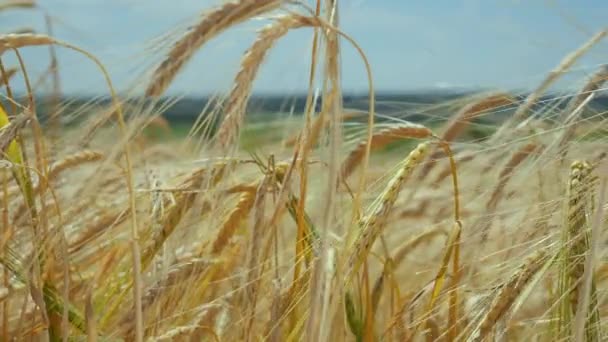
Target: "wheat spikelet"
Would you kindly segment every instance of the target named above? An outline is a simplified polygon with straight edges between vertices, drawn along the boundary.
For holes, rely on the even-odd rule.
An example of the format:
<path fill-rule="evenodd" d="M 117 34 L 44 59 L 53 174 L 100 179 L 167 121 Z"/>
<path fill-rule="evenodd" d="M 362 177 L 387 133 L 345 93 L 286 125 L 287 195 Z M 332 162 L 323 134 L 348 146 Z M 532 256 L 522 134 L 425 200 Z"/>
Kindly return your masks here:
<path fill-rule="evenodd" d="M 47 177 L 49 181 L 56 178 L 59 174 L 67 170 L 83 164 L 88 163 L 95 162 L 103 159 L 104 155 L 100 152 L 91 150 L 85 150 L 76 153 L 72 155 L 67 156 L 51 165 Z"/>
<path fill-rule="evenodd" d="M 211 253 L 215 255 L 221 252 L 226 244 L 227 244 L 242 221 L 247 217 L 253 206 L 256 195 L 256 191 L 246 191 L 241 195 L 235 208 L 229 213 L 213 243 Z"/>
<path fill-rule="evenodd" d="M 34 28 L 30 27 L 21 27 L 19 28 L 14 29 L 8 33 L 15 34 L 35 34 L 36 32 L 36 30 Z"/>
<path fill-rule="evenodd" d="M 33 188 L 33 194 L 37 195 L 44 192 L 46 189 L 47 183 L 51 182 L 57 178 L 64 171 L 74 167 L 80 165 L 101 160 L 104 156 L 100 152 L 85 150 L 66 157 L 63 159 L 58 161 L 51 166 L 46 176 L 46 182 L 40 182 Z M 14 219 L 17 221 L 26 210 L 26 205 L 24 202 L 15 212 Z"/>
<path fill-rule="evenodd" d="M 117 212 L 112 212 L 104 215 L 91 224 L 86 226 L 69 244 L 69 254 L 76 253 L 89 245 L 87 244 L 92 241 L 96 237 L 105 230 L 122 223 L 128 218 L 129 214 L 128 210 L 120 210 Z"/>
<path fill-rule="evenodd" d="M 433 133 L 431 130 L 421 125 L 415 124 L 410 124 L 406 125 L 402 125 L 385 129 L 373 135 L 372 138 L 370 147 L 372 150 L 379 149 L 395 141 L 408 138 L 423 139 L 431 137 Z M 347 178 L 362 161 L 367 147 L 367 141 L 363 141 L 352 151 L 351 151 L 341 166 L 341 174 L 343 178 Z"/>
<path fill-rule="evenodd" d="M 160 248 L 172 233 L 182 219 L 192 206 L 198 194 L 197 192 L 188 192 L 176 196 L 176 203 L 168 212 L 162 220 L 160 230 L 152 237 L 151 242 L 142 253 L 142 269 L 146 269 Z M 212 186 L 218 183 L 223 176 L 226 167 L 226 163 L 221 163 L 211 169 L 203 168 L 195 171 L 188 175 L 182 183 L 180 187 L 191 189 L 200 189 L 203 185 L 206 178 Z M 212 176 L 208 178 L 205 176 Z"/>
<path fill-rule="evenodd" d="M 569 263 L 571 287 L 572 292 L 571 297 L 572 311 L 576 310 L 580 287 L 579 281 L 584 273 L 584 267 L 583 258 L 585 253 L 588 248 L 588 244 L 586 212 L 588 204 L 586 197 L 591 191 L 589 180 L 591 166 L 586 162 L 581 162 L 575 161 L 571 167 L 568 204 L 568 243 L 571 256 Z"/>
<path fill-rule="evenodd" d="M 603 65 L 599 70 L 592 75 L 580 91 L 578 95 L 571 100 L 562 114 L 561 120 L 567 125 L 563 133 L 559 139 L 558 146 L 561 150 L 560 151 L 561 157 L 564 158 L 567 152 L 569 145 L 567 144 L 575 134 L 577 126 L 576 119 L 582 115 L 584 108 L 606 81 L 608 81 L 608 65 Z"/>
<path fill-rule="evenodd" d="M 158 296 L 163 292 L 165 288 L 168 288 L 179 283 L 198 272 L 212 265 L 216 264 L 216 262 L 212 260 L 201 258 L 194 258 L 185 262 L 172 266 L 164 277 L 148 288 L 145 293 L 142 299 L 144 306 L 146 307 L 150 306 L 157 296 Z"/>
<path fill-rule="evenodd" d="M 532 107 L 557 79 L 571 68 L 577 60 L 590 50 L 595 45 L 600 41 L 608 34 L 608 30 L 602 30 L 596 34 L 578 49 L 565 57 L 555 69 L 551 71 L 536 89 L 526 97 L 524 101 L 517 109 L 509 121 L 502 125 L 498 131 L 495 134 L 493 139 L 497 139 L 503 136 L 514 123 L 516 123 L 524 118 Z"/>
<path fill-rule="evenodd" d="M 492 194 L 487 206 L 489 208 L 495 208 L 502 192 L 504 188 L 507 184 L 518 166 L 526 159 L 535 152 L 538 153 L 539 146 L 535 143 L 528 143 L 521 148 L 513 154 L 501 171 L 498 177 L 499 182 L 492 193 Z"/>
<path fill-rule="evenodd" d="M 141 255 L 137 255 L 140 262 L 142 272 L 145 272 L 154 259 L 165 242 L 175 230 L 181 221 L 190 210 L 194 204 L 199 192 L 197 191 L 187 191 L 179 194 L 175 199 L 175 204 L 166 213 L 159 224 L 160 228 L 151 236 Z M 219 163 L 209 168 L 200 168 L 189 173 L 181 183 L 179 188 L 200 190 L 207 180 L 208 186 L 213 187 L 222 179 L 226 167 L 226 163 Z M 105 320 L 111 318 L 118 308 L 120 301 L 132 286 L 138 286 L 131 282 L 120 289 L 114 289 L 121 292 L 118 298 L 107 311 L 105 317 L 101 321 L 105 324 Z M 119 273 L 117 275 L 118 279 L 125 277 Z M 139 334 L 139 328 L 136 328 L 136 333 Z M 138 272 L 134 272 L 136 276 Z"/>
<path fill-rule="evenodd" d="M 13 67 L 11 68 L 6 70 L 5 75 L 6 79 L 6 83 L 4 77 L 1 78 L 0 81 L 3 85 L 7 85 L 8 84 L 7 82 L 15 75 L 16 75 L 19 69 L 15 67 Z"/>
<path fill-rule="evenodd" d="M 448 123 L 441 137 L 443 141 L 452 142 L 458 137 L 459 137 L 469 124 L 471 120 L 482 114 L 495 109 L 513 104 L 515 101 L 509 94 L 503 93 L 497 93 L 495 94 L 490 94 L 476 101 L 469 103 L 458 112 L 456 114 Z"/>
<path fill-rule="evenodd" d="M 592 202 L 592 188 L 594 184 L 591 174 L 592 168 L 588 162 L 575 160 L 572 164 L 568 188 L 568 198 L 567 221 L 563 228 L 561 241 L 562 245 L 559 267 L 560 281 L 558 294 L 559 309 L 556 323 L 558 336 L 570 337 L 571 333 L 571 323 L 579 305 L 578 301 L 582 287 L 581 281 L 585 270 L 584 258 L 589 248 L 589 223 L 587 218 Z M 594 282 L 592 281 L 591 297 L 593 301 L 587 310 L 591 316 L 591 320 L 586 322 L 587 327 L 593 322 L 599 322 L 599 312 L 594 307 L 597 303 Z M 587 337 L 592 338 L 596 328 L 587 328 Z"/>
<path fill-rule="evenodd" d="M 538 252 L 523 263 L 519 271 L 514 274 L 500 289 L 489 308 L 482 318 L 478 326 L 479 333 L 474 341 L 483 341 L 492 330 L 498 321 L 503 317 L 523 291 L 528 283 L 538 271 L 543 267 L 546 253 L 543 251 Z"/>
<path fill-rule="evenodd" d="M 360 232 L 350 252 L 350 256 L 348 260 L 348 275 L 355 273 L 366 258 L 374 242 L 384 228 L 385 221 L 392 208 L 403 185 L 409 177 L 414 169 L 425 156 L 429 148 L 429 143 L 424 142 L 418 145 L 408 156 L 403 162 L 402 166 L 395 176 L 390 180 L 382 194 L 378 198 L 377 203 L 373 204 L 371 212 L 358 221 Z"/>
<path fill-rule="evenodd" d="M 20 130 L 28 123 L 32 116 L 23 113 L 18 115 L 7 125 L 3 126 L 0 130 L 0 151 L 3 155 L 6 152 L 10 144 L 15 141 L 15 139 L 19 133 Z"/>
<path fill-rule="evenodd" d="M 498 178 L 498 183 L 495 187 L 491 195 L 491 197 L 486 204 L 486 210 L 488 214 L 493 215 L 502 197 L 504 189 L 509 182 L 516 168 L 527 158 L 534 153 L 538 153 L 541 147 L 535 143 L 528 143 L 522 147 L 512 155 L 501 171 Z M 488 237 L 490 228 L 492 224 L 492 215 L 490 218 L 486 218 L 481 225 L 480 232 L 481 230 L 481 244 L 485 243 Z"/>
<path fill-rule="evenodd" d="M 2 11 L 15 8 L 32 8 L 36 7 L 36 1 L 32 0 L 8 0 L 1 3 L 0 4 L 0 11 Z"/>
<path fill-rule="evenodd" d="M 171 266 L 168 271 L 167 274 L 146 289 L 142 296 L 142 308 L 145 312 L 155 304 L 164 295 L 171 293 L 170 290 L 172 287 L 177 286 L 197 275 L 212 266 L 218 265 L 216 261 L 203 258 L 192 258 L 184 262 Z M 132 308 L 124 317 L 119 324 L 121 330 L 127 335 L 132 333 L 134 326 L 132 318 L 134 313 Z"/>
<path fill-rule="evenodd" d="M 587 81 L 579 92 L 577 96 L 572 99 L 568 104 L 566 108 L 563 113 L 563 118 L 568 115 L 582 103 L 586 100 L 585 99 L 593 93 L 599 90 L 606 81 L 608 81 L 608 65 L 602 65 Z"/>
<path fill-rule="evenodd" d="M 55 44 L 58 42 L 51 37 L 41 34 L 7 34 L 3 35 L 0 35 L 0 54 L 4 53 L 6 50 L 20 48 L 28 46 L 38 46 Z"/>
<path fill-rule="evenodd" d="M 238 137 L 240 127 L 251 91 L 252 84 L 266 55 L 276 42 L 290 30 L 306 26 L 315 26 L 319 25 L 319 21 L 313 18 L 293 14 L 281 17 L 272 24 L 264 28 L 260 31 L 256 40 L 245 54 L 238 72 L 233 83 L 235 83 L 226 101 L 224 109 L 224 118 L 217 133 L 220 146 L 224 148 L 228 146 L 232 143 L 234 138 Z"/>
<path fill-rule="evenodd" d="M 228 2 L 204 15 L 197 25 L 191 28 L 171 49 L 165 58 L 155 70 L 153 74 L 152 79 L 146 90 L 146 95 L 153 97 L 161 96 L 170 84 L 182 67 L 190 60 L 196 51 L 200 49 L 202 45 L 228 28 L 254 17 L 273 10 L 277 8 L 281 5 L 282 1 L 278 0 L 237 0 Z"/>
<path fill-rule="evenodd" d="M 452 142 L 460 136 L 466 129 L 469 125 L 471 120 L 482 114 L 500 107 L 506 106 L 514 103 L 514 99 L 510 95 L 503 93 L 499 93 L 495 94 L 490 94 L 468 104 L 458 111 L 447 124 L 441 137 L 442 140 L 448 142 Z M 430 162 L 426 163 L 419 171 L 419 179 L 422 179 L 427 176 L 431 169 L 436 165 L 435 161 L 439 159 L 442 153 L 439 149 L 430 154 Z"/>

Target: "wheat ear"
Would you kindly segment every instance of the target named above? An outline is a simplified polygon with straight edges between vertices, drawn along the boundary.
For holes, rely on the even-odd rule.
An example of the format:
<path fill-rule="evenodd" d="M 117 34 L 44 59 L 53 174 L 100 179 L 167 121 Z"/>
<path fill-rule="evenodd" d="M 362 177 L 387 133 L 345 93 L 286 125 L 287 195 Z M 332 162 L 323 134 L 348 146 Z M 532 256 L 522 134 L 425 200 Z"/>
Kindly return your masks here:
<path fill-rule="evenodd" d="M 212 245 L 211 253 L 216 255 L 222 251 L 234 234 L 236 230 L 249 214 L 253 207 L 254 202 L 257 192 L 257 188 L 253 191 L 247 191 L 242 194 L 241 195 L 237 204 L 230 212 L 221 227 Z"/>
<path fill-rule="evenodd" d="M 406 139 L 410 138 L 415 139 L 423 139 L 430 138 L 434 133 L 428 128 L 422 125 L 414 124 L 408 124 L 389 128 L 379 131 L 373 135 L 371 140 L 370 149 L 375 150 L 382 148 L 391 143 L 402 139 Z M 341 167 L 341 174 L 344 179 L 350 175 L 362 161 L 368 144 L 366 139 L 358 144 L 356 148 L 350 152 Z"/>
<path fill-rule="evenodd" d="M 536 89 L 528 95 L 522 104 L 517 108 L 515 112 L 507 122 L 501 126 L 499 130 L 494 134 L 493 140 L 497 139 L 505 135 L 515 122 L 516 123 L 524 118 L 532 107 L 559 77 L 567 72 L 573 65 L 579 59 L 608 34 L 608 30 L 602 30 L 596 34 L 578 49 L 565 57 L 555 69 L 551 71 Z"/>
<path fill-rule="evenodd" d="M 348 270 L 347 275 L 350 276 L 357 272 L 361 264 L 365 261 L 370 250 L 373 244 L 382 231 L 386 220 L 392 208 L 403 185 L 409 177 L 414 169 L 426 154 L 429 148 L 429 143 L 425 142 L 418 145 L 408 156 L 403 162 L 402 166 L 393 178 L 389 182 L 383 192 L 372 206 L 371 212 L 358 221 L 360 232 L 350 252 L 350 256 L 348 260 Z"/>
<path fill-rule="evenodd" d="M 478 326 L 479 332 L 474 341 L 483 341 L 490 333 L 496 324 L 506 313 L 512 306 L 516 300 L 522 293 L 532 278 L 545 264 L 545 258 L 546 254 L 544 251 L 540 251 L 528 259 L 520 268 L 500 289 L 493 301 L 489 309 L 482 318 Z"/>
<path fill-rule="evenodd" d="M 584 107 L 589 103 L 594 96 L 596 92 L 600 90 L 602 86 L 608 79 L 608 65 L 603 65 L 599 70 L 592 75 L 580 91 L 578 95 L 571 100 L 562 114 L 561 120 L 566 126 L 562 134 L 559 139 L 558 144 L 559 151 L 562 159 L 566 156 L 569 145 L 567 144 L 574 135 L 578 126 L 576 121 L 578 117 L 580 117 L 584 111 Z"/>
<path fill-rule="evenodd" d="M 60 43 L 53 38 L 46 35 L 40 34 L 7 34 L 5 35 L 0 35 L 0 54 L 2 54 L 7 50 L 20 48 L 28 46 L 38 46 L 55 44 Z"/>
<path fill-rule="evenodd" d="M 238 72 L 233 83 L 234 85 L 226 101 L 224 109 L 224 118 L 219 129 L 218 134 L 219 143 L 222 147 L 226 147 L 232 143 L 235 137 L 238 137 L 240 127 L 251 91 L 252 84 L 258 72 L 260 67 L 268 52 L 280 38 L 284 36 L 290 30 L 306 26 L 315 26 L 319 24 L 318 20 L 308 17 L 293 14 L 281 17 L 260 31 L 256 40 L 245 54 Z"/>
<path fill-rule="evenodd" d="M 585 269 L 585 255 L 589 248 L 589 223 L 587 219 L 592 201 L 592 188 L 594 184 L 591 174 L 592 167 L 588 162 L 576 161 L 572 163 L 568 189 L 568 199 L 567 220 L 562 230 L 560 258 L 558 263 L 559 269 L 559 285 L 557 293 L 559 306 L 557 320 L 556 319 L 557 328 L 556 332 L 559 337 L 571 337 L 571 325 L 578 307 L 578 301 L 582 286 L 581 282 Z M 592 281 L 591 297 L 595 303 L 590 303 L 590 307 L 586 310 L 590 315 L 590 319 L 586 324 L 587 338 L 597 338 L 597 327 L 592 327 L 591 324 L 599 323 L 599 313 L 595 307 L 597 299 L 593 282 Z"/>
<path fill-rule="evenodd" d="M 3 1 L 0 5 L 0 11 L 17 8 L 33 8 L 37 6 L 36 1 L 32 0 L 9 0 L 7 1 Z"/>
<path fill-rule="evenodd" d="M 472 120 L 482 114 L 495 109 L 513 104 L 514 100 L 510 95 L 503 93 L 496 93 L 487 95 L 475 101 L 468 103 L 453 116 L 447 124 L 441 136 L 442 141 L 452 142 L 460 136 L 467 128 Z M 436 161 L 441 157 L 442 152 L 436 149 L 429 157 L 429 162 L 424 164 L 419 171 L 419 179 L 422 179 L 428 175 L 432 168 L 436 165 Z"/>
<path fill-rule="evenodd" d="M 279 0 L 238 0 L 228 2 L 204 15 L 196 25 L 190 28 L 186 34 L 178 41 L 172 47 L 165 58 L 155 70 L 152 76 L 152 79 L 146 90 L 146 96 L 157 97 L 162 95 L 181 69 L 204 44 L 230 27 L 236 25 L 254 17 L 273 10 L 279 7 L 283 1 Z"/>

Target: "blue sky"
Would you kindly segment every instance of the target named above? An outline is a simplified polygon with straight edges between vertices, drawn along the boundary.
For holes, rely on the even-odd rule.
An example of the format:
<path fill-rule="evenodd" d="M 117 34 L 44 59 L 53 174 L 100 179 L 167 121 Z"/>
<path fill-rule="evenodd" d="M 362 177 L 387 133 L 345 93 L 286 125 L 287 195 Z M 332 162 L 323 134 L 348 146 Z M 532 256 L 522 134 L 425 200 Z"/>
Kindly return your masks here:
<path fill-rule="evenodd" d="M 341 7 L 341 27 L 362 46 L 371 62 L 377 89 L 391 91 L 443 88 L 475 88 L 524 89 L 532 87 L 566 55 L 577 48 L 603 27 L 607 27 L 608 0 L 569 1 L 563 0 L 343 0 Z M 142 83 L 138 77 L 159 59 L 155 39 L 170 31 L 178 32 L 195 21 L 203 10 L 220 2 L 213 0 L 38 0 L 53 17 L 55 36 L 88 49 L 102 59 L 121 88 L 126 89 Z M 170 93 L 184 95 L 206 94 L 227 91 L 238 66 L 240 56 L 255 37 L 255 31 L 264 21 L 254 21 L 229 31 L 203 48 L 170 88 Z M 298 92 L 306 88 L 311 31 L 303 29 L 290 34 L 276 46 L 264 65 L 254 87 L 256 92 Z M 63 90 L 72 94 L 96 94 L 104 92 L 102 80 L 90 62 L 71 52 L 60 50 L 60 64 Z M 604 41 L 593 49 L 557 87 L 575 87 L 600 64 L 608 62 L 608 41 Z M 367 83 L 362 63 L 353 48 L 343 45 L 343 80 L 346 91 L 364 91 Z M 7 31 L 29 25 L 43 32 L 45 23 L 40 12 L 21 10 L 0 13 L 0 29 Z M 47 48 L 28 48 L 23 51 L 33 75 L 43 71 L 48 60 Z M 7 65 L 15 62 L 7 55 Z"/>

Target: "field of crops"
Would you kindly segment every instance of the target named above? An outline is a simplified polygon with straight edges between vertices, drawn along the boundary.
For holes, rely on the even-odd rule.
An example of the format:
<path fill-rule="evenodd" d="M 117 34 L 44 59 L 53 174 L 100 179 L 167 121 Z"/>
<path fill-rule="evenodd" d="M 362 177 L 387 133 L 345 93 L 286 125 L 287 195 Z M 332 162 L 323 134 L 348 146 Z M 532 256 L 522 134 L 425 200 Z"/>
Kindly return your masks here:
<path fill-rule="evenodd" d="M 0 340 L 82 341 L 602 341 L 608 337 L 608 261 L 606 252 L 608 195 L 608 115 L 589 104 L 604 91 L 608 67 L 601 66 L 572 93 L 553 97 L 546 90 L 596 44 L 602 44 L 608 31 L 600 31 L 565 58 L 533 91 L 524 95 L 497 91 L 466 95 L 438 103 L 410 106 L 407 112 L 387 114 L 377 111 L 372 67 L 354 39 L 340 29 L 335 1 L 232 0 L 204 10 L 197 24 L 161 44 L 158 64 L 150 71 L 143 96 L 121 96 L 102 62 L 84 49 L 44 33 L 21 32 L 0 35 L 0 54 L 16 56 L 17 65 L 0 64 L 2 80 L 2 108 L 0 112 L 0 309 Z M 172 126 L 163 116 L 163 106 L 156 106 L 196 51 L 231 27 L 261 17 L 269 21 L 243 56 L 231 90 L 205 108 L 194 122 Z M 308 29 L 312 38 L 309 89 L 302 111 L 252 117 L 249 102 L 260 66 L 278 41 L 295 29 Z M 70 106 L 70 100 L 58 92 L 51 95 L 44 118 L 37 109 L 37 91 L 21 49 L 38 49 L 53 61 L 57 49 L 70 49 L 96 65 L 106 83 L 109 102 Z M 340 69 L 340 50 L 345 45 L 356 48 L 370 80 L 365 109 L 344 106 Z M 3 1 L 0 10 L 9 12 L 15 7 L 36 9 L 35 1 Z M 25 97 L 12 92 L 13 75 L 20 75 L 28 91 Z M 52 61 L 46 77 L 59 79 Z M 421 120 L 409 121 L 413 110 Z"/>

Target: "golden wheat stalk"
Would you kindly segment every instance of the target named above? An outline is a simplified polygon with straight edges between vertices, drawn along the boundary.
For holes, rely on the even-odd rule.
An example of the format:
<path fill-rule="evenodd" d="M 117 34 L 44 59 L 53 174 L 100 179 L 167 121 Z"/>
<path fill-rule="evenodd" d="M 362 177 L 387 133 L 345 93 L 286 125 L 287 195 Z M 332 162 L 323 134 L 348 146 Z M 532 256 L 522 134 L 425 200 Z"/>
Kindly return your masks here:
<path fill-rule="evenodd" d="M 188 31 L 180 40 L 176 42 L 168 53 L 165 58 L 155 70 L 146 91 L 146 96 L 156 97 L 161 96 L 181 69 L 204 44 L 227 29 L 254 17 L 273 10 L 279 7 L 283 1 L 279 0 L 236 0 L 228 2 L 204 15 L 199 22 L 195 26 L 191 27 Z"/>
<path fill-rule="evenodd" d="M 486 337 L 490 334 L 497 322 L 504 317 L 511 308 L 517 299 L 524 291 L 527 285 L 538 271 L 546 264 L 546 253 L 541 250 L 524 262 L 516 273 L 504 284 L 499 289 L 498 293 L 493 300 L 488 310 L 483 316 L 478 326 L 478 334 L 474 340 L 477 341 L 484 341 Z"/>
<path fill-rule="evenodd" d="M 401 167 L 394 177 L 390 180 L 385 189 L 372 206 L 371 212 L 360 219 L 358 224 L 360 231 L 353 246 L 349 252 L 350 255 L 348 260 L 347 277 L 350 277 L 357 272 L 362 263 L 367 259 L 367 256 L 376 239 L 381 234 L 387 218 L 391 211 L 399 193 L 402 187 L 411 174 L 414 169 L 425 156 L 429 148 L 429 143 L 424 142 L 418 145 L 408 156 L 402 163 Z"/>
<path fill-rule="evenodd" d="M 406 241 L 401 245 L 396 248 L 389 260 L 385 260 L 385 267 L 383 270 L 381 275 L 375 280 L 372 292 L 372 304 L 374 312 L 377 308 L 382 295 L 384 282 L 388 275 L 389 270 L 393 271 L 398 268 L 401 263 L 409 253 L 420 245 L 437 236 L 447 235 L 445 230 L 441 228 L 435 228 L 422 232 Z"/>

